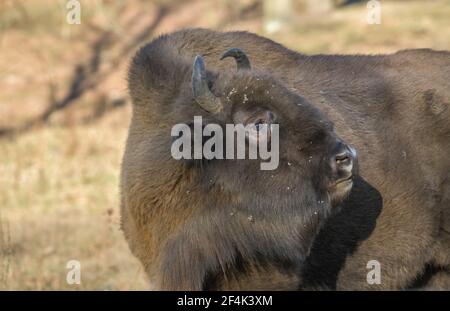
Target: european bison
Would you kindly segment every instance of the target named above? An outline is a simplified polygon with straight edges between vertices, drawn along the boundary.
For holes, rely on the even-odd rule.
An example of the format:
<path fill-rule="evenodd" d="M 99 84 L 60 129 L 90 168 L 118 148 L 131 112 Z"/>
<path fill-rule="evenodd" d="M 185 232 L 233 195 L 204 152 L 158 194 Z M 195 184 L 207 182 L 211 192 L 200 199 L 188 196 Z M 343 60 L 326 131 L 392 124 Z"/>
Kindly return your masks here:
<path fill-rule="evenodd" d="M 229 72 L 234 65 L 230 62 L 217 60 L 222 51 L 234 47 L 240 47 L 252 61 L 252 68 L 276 77 L 292 92 L 300 96 L 325 113 L 335 125 L 338 134 L 358 149 L 361 164 L 360 179 L 354 184 L 351 196 L 343 205 L 341 212 L 330 218 L 315 242 L 303 273 L 302 287 L 310 288 L 347 289 L 402 289 L 426 285 L 432 288 L 450 288 L 450 52 L 423 49 L 402 51 L 389 55 L 317 55 L 309 56 L 292 51 L 268 39 L 246 32 L 218 32 L 202 29 L 190 29 L 171 34 L 163 39 L 178 53 L 190 58 L 197 54 L 203 55 L 210 69 L 219 72 Z M 367 264 L 376 259 L 381 265 L 381 284 L 368 284 L 367 279 Z M 276 106 L 285 104 L 276 97 Z"/>
<path fill-rule="evenodd" d="M 314 106 L 267 73 L 251 69 L 252 65 L 244 53 L 231 49 L 222 57 L 235 56 L 239 70 L 206 70 L 203 58 L 192 53 L 186 54 L 183 50 L 190 42 L 163 35 L 141 49 L 133 59 L 129 71 L 129 89 L 133 104 L 133 113 L 122 166 L 121 181 L 121 201 L 122 227 L 132 252 L 140 259 L 155 289 L 170 290 L 235 289 L 297 289 L 300 283 L 299 272 L 323 220 L 340 204 L 350 191 L 357 167 L 355 150 L 346 144 L 334 134 L 332 123 Z M 279 167 L 274 170 L 260 170 L 260 160 L 247 159 L 175 160 L 171 152 L 173 126 L 179 124 L 191 125 L 195 116 L 200 116 L 208 124 L 215 124 L 223 128 L 228 124 L 252 125 L 257 132 L 263 124 L 270 132 L 264 138 L 271 139 L 270 125 L 279 125 Z M 246 138 L 246 144 L 253 140 L 251 132 Z"/>

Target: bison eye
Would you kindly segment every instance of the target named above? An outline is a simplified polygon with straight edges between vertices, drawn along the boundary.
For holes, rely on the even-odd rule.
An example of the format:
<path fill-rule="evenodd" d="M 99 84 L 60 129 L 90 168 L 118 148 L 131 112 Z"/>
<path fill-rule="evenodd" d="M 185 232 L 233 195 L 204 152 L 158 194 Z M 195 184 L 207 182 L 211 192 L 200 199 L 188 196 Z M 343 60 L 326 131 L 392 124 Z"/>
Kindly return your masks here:
<path fill-rule="evenodd" d="M 255 122 L 255 124 L 256 130 L 257 130 L 259 131 L 262 125 L 266 123 L 262 120 L 259 120 Z"/>

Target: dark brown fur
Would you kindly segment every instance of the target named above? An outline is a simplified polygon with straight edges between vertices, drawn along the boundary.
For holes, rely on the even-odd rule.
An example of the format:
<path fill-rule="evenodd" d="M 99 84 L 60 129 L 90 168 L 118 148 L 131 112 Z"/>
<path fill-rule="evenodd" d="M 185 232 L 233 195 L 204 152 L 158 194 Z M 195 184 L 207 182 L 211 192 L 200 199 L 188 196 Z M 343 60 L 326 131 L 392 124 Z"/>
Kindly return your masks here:
<path fill-rule="evenodd" d="M 170 36 L 162 36 L 141 49 L 130 64 L 129 87 L 133 103 L 133 114 L 121 173 L 122 226 L 132 252 L 140 259 L 153 285 L 158 289 L 184 290 L 219 289 L 297 289 L 299 282 L 299 272 L 321 223 L 330 214 L 332 197 L 325 186 L 333 178 L 328 172 L 327 159 L 338 140 L 328 119 L 302 97 L 286 89 L 281 82 L 264 72 L 255 71 L 245 72 L 214 70 L 207 72 L 213 91 L 225 103 L 224 110 L 216 116 L 201 109 L 194 100 L 190 83 L 194 53 L 186 54 L 182 47 L 189 45 L 189 40 L 185 42 Z M 280 124 L 280 167 L 274 171 L 260 171 L 259 161 L 243 160 L 219 160 L 190 163 L 173 159 L 170 153 L 171 139 L 170 133 L 172 125 L 192 122 L 194 115 L 203 117 L 206 121 L 220 124 L 237 123 L 237 116 L 249 115 L 263 108 L 272 111 Z"/>
<path fill-rule="evenodd" d="M 359 150 L 362 179 L 355 186 L 349 201 L 345 203 L 341 213 L 330 219 L 316 241 L 307 264 L 304 286 L 313 288 L 362 289 L 403 289 L 415 284 L 424 272 L 427 265 L 433 265 L 439 272 L 434 285 L 450 283 L 445 280 L 450 268 L 450 220 L 450 53 L 428 50 L 406 50 L 390 55 L 377 55 L 373 56 L 319 55 L 308 56 L 294 52 L 270 40 L 245 32 L 222 33 L 201 29 L 193 29 L 173 33 L 168 39 L 178 53 L 192 57 L 196 54 L 203 54 L 209 67 L 219 71 L 229 71 L 234 65 L 231 60 L 219 61 L 220 53 L 229 48 L 238 47 L 244 50 L 252 61 L 252 68 L 276 76 L 292 91 L 302 96 L 326 113 L 335 124 L 337 133 Z M 370 286 L 366 281 L 367 261 L 377 259 L 382 266 L 382 284 Z"/>

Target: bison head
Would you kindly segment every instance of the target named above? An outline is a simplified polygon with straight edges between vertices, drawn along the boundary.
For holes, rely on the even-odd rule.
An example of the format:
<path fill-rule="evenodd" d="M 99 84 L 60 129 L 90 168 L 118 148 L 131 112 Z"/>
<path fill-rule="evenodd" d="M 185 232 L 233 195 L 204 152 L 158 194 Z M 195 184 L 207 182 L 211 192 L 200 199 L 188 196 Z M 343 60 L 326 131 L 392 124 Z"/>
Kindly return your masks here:
<path fill-rule="evenodd" d="M 271 172 L 258 169 L 257 161 L 215 161 L 215 163 L 206 163 L 202 160 L 202 166 L 211 165 L 210 175 L 212 179 L 226 189 L 253 196 L 257 195 L 259 201 L 265 197 L 267 206 L 277 206 L 281 202 L 289 202 L 285 205 L 309 208 L 316 205 L 319 211 L 326 211 L 332 206 L 338 205 L 351 189 L 357 167 L 355 149 L 347 145 L 334 133 L 333 125 L 329 119 L 304 98 L 291 92 L 271 76 L 251 71 L 250 61 L 242 50 L 234 48 L 223 54 L 222 59 L 226 57 L 235 57 L 238 69 L 235 74 L 230 75 L 207 72 L 203 58 L 199 55 L 194 59 L 192 78 L 192 94 L 195 101 L 207 114 L 206 118 L 208 122 L 221 124 L 225 130 L 225 124 L 240 124 L 253 127 L 258 138 L 258 131 L 264 128 L 269 133 L 259 136 L 271 139 L 271 125 L 275 124 L 279 125 L 278 141 L 280 166 Z M 253 141 L 251 135 L 247 140 L 248 145 Z"/>
<path fill-rule="evenodd" d="M 207 69 L 202 56 L 196 56 L 192 66 L 192 59 L 166 46 L 164 36 L 139 52 L 130 69 L 130 90 L 133 101 L 133 115 L 122 167 L 121 185 L 122 195 L 122 226 L 132 251 L 142 262 L 152 281 L 161 289 L 188 289 L 223 288 L 240 288 L 273 288 L 271 284 L 290 284 L 278 288 L 295 288 L 297 281 L 289 276 L 298 274 L 299 267 L 304 260 L 322 221 L 349 192 L 356 167 L 354 150 L 337 137 L 328 118 L 304 98 L 289 91 L 280 81 L 265 73 L 252 70 L 249 60 L 241 50 L 233 49 L 225 53 L 224 57 L 232 56 L 237 60 L 238 70 L 230 73 Z M 225 133 L 228 124 L 250 126 L 243 143 L 247 146 L 264 141 L 278 144 L 268 144 L 278 152 L 278 166 L 272 170 L 261 170 L 261 163 L 267 160 L 243 158 L 181 160 L 172 158 L 171 149 L 174 139 L 171 134 L 174 125 L 183 123 L 189 128 L 197 115 L 202 117 L 204 127 L 213 124 Z M 225 155 L 230 149 L 229 136 L 225 135 L 217 141 L 224 141 Z M 276 281 L 270 276 L 281 276 L 284 281 Z M 245 280 L 234 286 L 231 280 Z M 254 285 L 255 279 L 266 284 Z M 208 143 L 202 138 L 200 145 Z"/>

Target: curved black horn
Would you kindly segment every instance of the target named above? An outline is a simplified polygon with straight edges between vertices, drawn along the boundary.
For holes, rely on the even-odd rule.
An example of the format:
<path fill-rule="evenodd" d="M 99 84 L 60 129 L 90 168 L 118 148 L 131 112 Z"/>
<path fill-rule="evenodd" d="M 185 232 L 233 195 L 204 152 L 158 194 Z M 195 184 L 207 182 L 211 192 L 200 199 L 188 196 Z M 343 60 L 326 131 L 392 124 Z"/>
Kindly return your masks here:
<path fill-rule="evenodd" d="M 227 57 L 233 57 L 236 61 L 238 71 L 239 70 L 249 70 L 251 69 L 250 62 L 245 52 L 238 48 L 232 48 L 228 50 L 221 56 L 220 60 L 222 60 Z"/>
<path fill-rule="evenodd" d="M 195 58 L 193 66 L 192 79 L 191 81 L 192 85 L 192 89 L 194 98 L 199 105 L 204 109 L 209 112 L 214 113 L 219 113 L 222 109 L 222 105 L 220 101 L 210 90 L 207 82 L 205 65 L 203 59 L 199 54 Z"/>

